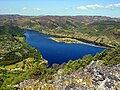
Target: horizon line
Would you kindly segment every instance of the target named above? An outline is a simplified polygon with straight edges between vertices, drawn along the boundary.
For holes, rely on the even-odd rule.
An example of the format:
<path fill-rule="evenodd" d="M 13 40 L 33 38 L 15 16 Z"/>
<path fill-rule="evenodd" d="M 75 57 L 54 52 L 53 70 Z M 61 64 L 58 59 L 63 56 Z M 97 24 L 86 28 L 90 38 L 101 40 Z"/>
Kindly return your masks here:
<path fill-rule="evenodd" d="M 120 17 L 109 16 L 105 15 L 101 16 L 103 15 L 52 15 L 48 14 L 44 15 L 30 15 L 18 14 L 0 14 L 1 15 L 14 15 L 18 16 L 16 15 L 21 16 L 62 16 L 60 17 L 65 16 L 89 16 L 87 17 L 91 16 L 90 17 L 94 16 L 101 17 L 105 17 L 116 18 L 120 18 Z"/>

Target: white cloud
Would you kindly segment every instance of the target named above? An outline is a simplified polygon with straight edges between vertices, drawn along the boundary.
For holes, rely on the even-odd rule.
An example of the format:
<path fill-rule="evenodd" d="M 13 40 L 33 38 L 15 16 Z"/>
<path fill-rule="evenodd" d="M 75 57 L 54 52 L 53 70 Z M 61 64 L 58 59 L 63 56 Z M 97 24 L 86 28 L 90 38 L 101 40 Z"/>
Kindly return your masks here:
<path fill-rule="evenodd" d="M 113 4 L 108 4 L 110 5 L 105 6 L 105 8 L 112 8 L 113 6 Z"/>
<path fill-rule="evenodd" d="M 114 4 L 115 7 L 119 7 L 120 9 L 120 3 L 116 4 Z"/>
<path fill-rule="evenodd" d="M 104 6 L 98 4 L 94 4 L 92 5 L 86 5 L 86 8 L 89 8 L 87 9 L 92 8 L 92 9 L 99 8 L 103 8 Z"/>
<path fill-rule="evenodd" d="M 83 6 L 79 6 L 81 7 L 77 7 L 76 9 L 85 10 L 87 10 L 87 7 Z"/>
<path fill-rule="evenodd" d="M 39 8 L 34 8 L 34 10 L 38 11 L 42 10 Z"/>
<path fill-rule="evenodd" d="M 25 7 L 23 8 L 22 9 L 22 10 L 26 10 L 28 8 Z"/>
<path fill-rule="evenodd" d="M 110 4 L 104 7 L 107 8 L 120 8 L 120 3 L 116 4 Z"/>
<path fill-rule="evenodd" d="M 42 9 L 38 8 L 33 8 L 34 11 L 40 11 Z M 29 8 L 24 7 L 24 8 L 21 9 L 23 10 L 27 10 L 28 9 L 29 11 Z"/>
<path fill-rule="evenodd" d="M 91 5 L 81 6 L 76 8 L 76 9 L 85 10 L 90 9 L 103 8 L 104 6 L 97 4 L 93 4 Z"/>
<path fill-rule="evenodd" d="M 82 6 L 77 7 L 74 9 L 83 10 L 93 9 L 106 8 L 112 8 L 110 9 L 115 8 L 120 8 L 120 3 L 116 3 L 118 4 L 109 4 L 105 6 L 98 4 L 94 4 Z"/>

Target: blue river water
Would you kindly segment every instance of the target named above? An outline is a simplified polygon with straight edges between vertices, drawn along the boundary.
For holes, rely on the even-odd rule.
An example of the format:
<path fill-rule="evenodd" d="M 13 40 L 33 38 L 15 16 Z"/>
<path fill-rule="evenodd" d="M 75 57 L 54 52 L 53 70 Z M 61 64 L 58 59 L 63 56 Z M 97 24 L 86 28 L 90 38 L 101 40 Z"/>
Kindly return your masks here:
<path fill-rule="evenodd" d="M 85 44 L 77 44 L 73 43 L 69 44 L 62 42 L 57 42 L 51 39 L 52 36 L 44 34 L 34 31 L 30 30 L 26 30 L 25 33 L 26 38 L 26 42 L 31 46 L 32 46 L 38 50 L 39 50 L 42 55 L 42 57 L 48 61 L 49 65 L 51 65 L 55 63 L 60 64 L 65 63 L 63 62 L 68 62 L 70 60 L 74 60 L 83 58 L 85 55 L 90 54 L 93 56 L 97 53 L 98 53 L 102 52 L 105 48 L 94 46 L 89 45 Z"/>

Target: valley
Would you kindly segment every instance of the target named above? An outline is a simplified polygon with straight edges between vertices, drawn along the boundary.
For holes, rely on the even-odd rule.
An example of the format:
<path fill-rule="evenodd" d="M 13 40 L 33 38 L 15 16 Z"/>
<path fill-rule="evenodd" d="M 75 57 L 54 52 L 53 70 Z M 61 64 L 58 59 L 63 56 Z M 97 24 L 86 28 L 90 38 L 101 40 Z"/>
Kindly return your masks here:
<path fill-rule="evenodd" d="M 119 90 L 120 86 L 119 82 L 120 70 L 119 71 L 120 65 L 120 18 L 113 18 L 101 16 L 32 16 L 10 15 L 0 15 L 0 89 L 3 90 L 20 90 L 18 89 L 25 90 L 23 89 L 30 90 L 34 89 L 37 90 L 70 90 L 71 88 L 74 90 L 99 90 L 97 89 L 105 90 L 103 89 Z M 94 45 L 87 45 L 86 42 Z M 98 47 L 93 44 L 100 46 Z M 106 47 L 103 49 L 102 47 Z"/>

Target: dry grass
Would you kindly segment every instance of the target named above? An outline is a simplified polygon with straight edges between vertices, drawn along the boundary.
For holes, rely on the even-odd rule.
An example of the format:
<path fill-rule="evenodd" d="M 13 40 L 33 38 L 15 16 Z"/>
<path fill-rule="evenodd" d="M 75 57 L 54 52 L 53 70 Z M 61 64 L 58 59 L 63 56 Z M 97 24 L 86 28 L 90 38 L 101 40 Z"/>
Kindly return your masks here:
<path fill-rule="evenodd" d="M 23 61 L 19 62 L 18 63 L 6 66 L 5 65 L 5 70 L 6 68 L 8 70 L 18 68 L 22 68 L 24 64 L 23 65 Z M 24 60 L 26 63 L 29 63 L 33 61 L 35 59 L 33 58 L 28 58 Z M 2 69 L 4 69 L 3 67 L 0 67 Z"/>
<path fill-rule="evenodd" d="M 80 41 L 75 39 L 67 38 L 53 38 L 51 39 L 57 42 L 61 42 L 70 43 L 84 43 Z"/>

